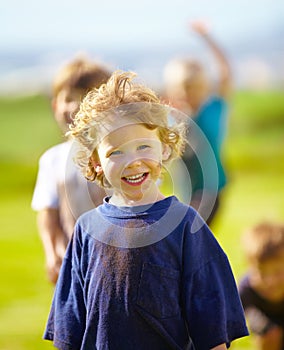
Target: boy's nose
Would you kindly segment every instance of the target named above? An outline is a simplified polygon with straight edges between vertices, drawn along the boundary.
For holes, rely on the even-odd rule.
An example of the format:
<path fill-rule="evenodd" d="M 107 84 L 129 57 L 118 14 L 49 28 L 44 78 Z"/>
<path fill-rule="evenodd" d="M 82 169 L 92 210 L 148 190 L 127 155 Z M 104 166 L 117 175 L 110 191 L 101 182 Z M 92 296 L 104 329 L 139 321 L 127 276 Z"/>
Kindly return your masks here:
<path fill-rule="evenodd" d="M 141 159 L 136 159 L 138 158 L 131 160 L 130 160 L 127 165 L 127 168 L 133 168 L 141 166 L 142 162 Z"/>

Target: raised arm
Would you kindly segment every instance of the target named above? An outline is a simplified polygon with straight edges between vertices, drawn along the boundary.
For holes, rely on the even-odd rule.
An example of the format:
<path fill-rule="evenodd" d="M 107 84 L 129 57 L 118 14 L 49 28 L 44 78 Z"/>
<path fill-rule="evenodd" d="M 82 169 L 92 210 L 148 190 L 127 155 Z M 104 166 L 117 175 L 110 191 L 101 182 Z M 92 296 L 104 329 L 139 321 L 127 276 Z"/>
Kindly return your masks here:
<path fill-rule="evenodd" d="M 216 41 L 212 38 L 206 25 L 203 21 L 194 21 L 190 23 L 190 28 L 195 32 L 200 35 L 207 44 L 211 50 L 217 62 L 219 71 L 218 86 L 217 88 L 220 95 L 226 98 L 229 94 L 231 90 L 232 84 L 232 78 L 230 66 L 228 61 L 225 55 L 220 47 Z"/>
<path fill-rule="evenodd" d="M 67 243 L 67 238 L 61 228 L 59 218 L 59 213 L 58 209 L 46 208 L 38 212 L 37 221 L 39 233 L 43 244 L 45 254 L 47 274 L 50 281 L 55 284 L 57 280 L 63 257 L 64 256 Z"/>

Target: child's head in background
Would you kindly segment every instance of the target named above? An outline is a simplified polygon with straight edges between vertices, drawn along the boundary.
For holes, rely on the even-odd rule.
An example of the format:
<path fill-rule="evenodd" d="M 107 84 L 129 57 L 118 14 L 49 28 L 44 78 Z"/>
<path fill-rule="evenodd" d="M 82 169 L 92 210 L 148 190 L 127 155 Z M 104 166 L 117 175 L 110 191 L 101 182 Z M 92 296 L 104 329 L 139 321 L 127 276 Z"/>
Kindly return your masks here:
<path fill-rule="evenodd" d="M 94 62 L 84 57 L 79 57 L 74 59 L 62 67 L 57 74 L 53 82 L 52 91 L 53 95 L 52 97 L 53 101 L 52 103 L 55 119 L 64 134 L 68 129 L 68 125 L 72 122 L 72 115 L 77 112 L 80 103 L 82 99 L 92 88 L 96 88 L 107 81 L 111 74 L 107 67 L 100 63 Z"/>
<path fill-rule="evenodd" d="M 132 82 L 135 73 L 116 71 L 106 84 L 89 92 L 82 102 L 74 120 L 74 124 L 70 127 L 70 133 L 83 147 L 78 154 L 77 161 L 81 167 L 86 178 L 92 181 L 96 180 L 101 186 L 115 190 L 112 199 L 118 204 L 136 203 L 143 204 L 159 199 L 161 195 L 157 188 L 156 182 L 161 174 L 162 165 L 181 154 L 185 141 L 185 127 L 183 123 L 176 123 L 170 126 L 168 122 L 169 107 L 162 104 L 160 100 L 152 90 L 141 84 Z"/>
<path fill-rule="evenodd" d="M 192 109 L 195 113 L 207 97 L 209 93 L 209 81 L 205 71 L 201 64 L 196 60 L 188 58 L 177 58 L 172 60 L 165 66 L 164 73 L 164 77 L 166 94 L 175 106 L 183 110 Z"/>
<path fill-rule="evenodd" d="M 268 222 L 263 222 L 246 231 L 242 237 L 242 241 L 245 254 L 250 267 L 250 282 L 252 286 L 262 297 L 271 301 L 277 301 L 284 300 L 284 224 L 280 224 Z"/>

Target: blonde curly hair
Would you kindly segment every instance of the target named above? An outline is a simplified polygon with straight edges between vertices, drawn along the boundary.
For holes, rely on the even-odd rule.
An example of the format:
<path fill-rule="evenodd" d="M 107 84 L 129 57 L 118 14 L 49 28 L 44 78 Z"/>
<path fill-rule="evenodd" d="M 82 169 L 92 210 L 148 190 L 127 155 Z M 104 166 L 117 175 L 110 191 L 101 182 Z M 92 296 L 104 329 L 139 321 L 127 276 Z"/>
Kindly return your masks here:
<path fill-rule="evenodd" d="M 106 127 L 106 118 L 111 117 L 113 121 L 118 122 L 122 117 L 126 117 L 130 120 L 141 123 L 146 127 L 152 130 L 157 129 L 158 135 L 162 143 L 169 146 L 171 151 L 168 161 L 178 156 L 183 152 L 186 140 L 185 135 L 186 129 L 184 123 L 177 123 L 171 126 L 168 125 L 168 113 L 171 108 L 163 104 L 157 96 L 152 90 L 141 84 L 132 81 L 137 75 L 132 72 L 125 72 L 118 70 L 113 73 L 109 80 L 98 88 L 90 91 L 83 100 L 77 113 L 74 118 L 68 134 L 79 143 L 80 148 L 75 158 L 75 162 L 80 166 L 84 176 L 90 181 L 96 181 L 103 187 L 108 187 L 103 174 L 97 174 L 93 164 L 94 159 L 98 160 L 97 146 L 100 141 L 105 135 Z"/>

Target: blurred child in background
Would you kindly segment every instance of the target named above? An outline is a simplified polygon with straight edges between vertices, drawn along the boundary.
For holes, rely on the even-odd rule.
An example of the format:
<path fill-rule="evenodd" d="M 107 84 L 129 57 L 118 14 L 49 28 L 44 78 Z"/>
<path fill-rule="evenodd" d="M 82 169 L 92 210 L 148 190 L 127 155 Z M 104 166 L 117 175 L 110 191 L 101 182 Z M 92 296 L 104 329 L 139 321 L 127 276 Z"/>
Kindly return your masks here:
<path fill-rule="evenodd" d="M 165 85 L 166 94 L 169 101 L 176 107 L 188 114 L 192 117 L 197 127 L 205 137 L 205 142 L 197 133 L 195 137 L 195 146 L 191 143 L 187 148 L 183 156 L 183 160 L 190 176 L 191 184 L 191 205 L 199 211 L 208 224 L 210 224 L 219 206 L 219 195 L 226 183 L 226 178 L 224 168 L 222 164 L 221 155 L 224 138 L 226 131 L 228 113 L 227 106 L 228 98 L 231 88 L 231 71 L 227 60 L 224 54 L 210 34 L 204 23 L 200 21 L 191 22 L 191 29 L 201 37 L 211 50 L 216 59 L 218 66 L 218 78 L 215 85 L 210 82 L 205 70 L 199 61 L 189 58 L 180 58 L 174 59 L 167 64 L 164 71 Z M 190 183 L 182 183 L 183 188 L 190 186 Z M 191 141 L 194 137 L 191 134 Z"/>
<path fill-rule="evenodd" d="M 244 233 L 242 239 L 244 251 L 249 265 L 249 269 L 247 273 L 240 282 L 239 291 L 249 325 L 255 341 L 255 349 L 262 350 L 284 350 L 284 224 L 280 224 L 265 222 L 253 227 Z"/>
<path fill-rule="evenodd" d="M 225 350 L 232 340 L 247 335 L 243 311 L 234 279 L 227 258 L 211 231 L 193 208 L 178 201 L 175 196 L 165 197 L 159 190 L 157 183 L 164 165 L 180 154 L 184 144 L 184 122 L 168 123 L 171 108 L 162 104 L 154 92 L 145 86 L 132 81 L 134 73 L 115 71 L 110 80 L 98 90 L 91 91 L 82 102 L 70 132 L 83 148 L 78 154 L 78 160 L 86 177 L 112 190 L 112 195 L 105 198 L 103 204 L 81 216 L 78 220 L 61 269 L 44 338 L 53 341 L 55 346 L 61 350 L 74 349 L 106 349 L 141 350 L 148 349 L 159 350 L 172 349 Z M 195 220 L 200 223 L 198 231 L 193 229 Z"/>
<path fill-rule="evenodd" d="M 47 150 L 40 158 L 37 179 L 32 200 L 32 208 L 38 212 L 37 219 L 38 228 L 45 252 L 46 266 L 48 278 L 52 283 L 56 283 L 60 266 L 65 252 L 66 246 L 72 234 L 75 221 L 80 214 L 100 204 L 105 196 L 105 191 L 95 184 L 89 185 L 73 163 L 72 156 L 72 142 L 68 140 Z M 91 88 L 98 87 L 110 77 L 110 71 L 102 64 L 90 61 L 85 58 L 76 58 L 60 69 L 54 80 L 53 89 L 52 105 L 56 121 L 64 136 L 72 120 L 72 116 L 78 109 L 80 101 Z"/>

